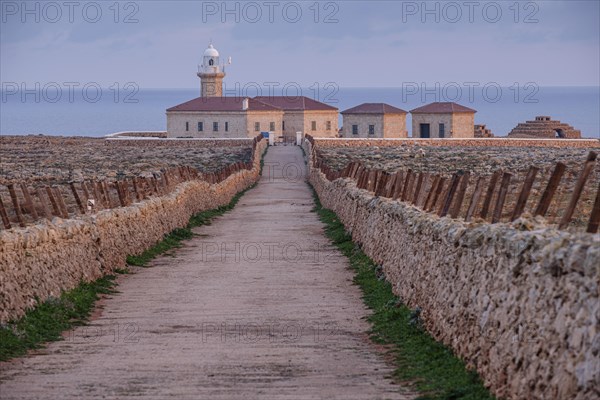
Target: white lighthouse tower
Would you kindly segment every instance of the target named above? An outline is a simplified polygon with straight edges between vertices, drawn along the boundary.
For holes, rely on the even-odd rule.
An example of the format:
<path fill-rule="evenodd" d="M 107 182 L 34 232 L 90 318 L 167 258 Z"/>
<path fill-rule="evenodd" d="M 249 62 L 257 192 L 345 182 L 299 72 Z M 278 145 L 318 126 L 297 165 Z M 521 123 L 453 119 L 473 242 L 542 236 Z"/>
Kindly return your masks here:
<path fill-rule="evenodd" d="M 222 97 L 223 95 L 222 81 L 226 74 L 225 71 L 225 65 L 219 63 L 219 52 L 215 49 L 211 43 L 208 48 L 204 52 L 202 65 L 198 65 L 198 76 L 201 80 L 201 97 Z M 231 64 L 231 59 L 230 57 L 227 64 Z"/>

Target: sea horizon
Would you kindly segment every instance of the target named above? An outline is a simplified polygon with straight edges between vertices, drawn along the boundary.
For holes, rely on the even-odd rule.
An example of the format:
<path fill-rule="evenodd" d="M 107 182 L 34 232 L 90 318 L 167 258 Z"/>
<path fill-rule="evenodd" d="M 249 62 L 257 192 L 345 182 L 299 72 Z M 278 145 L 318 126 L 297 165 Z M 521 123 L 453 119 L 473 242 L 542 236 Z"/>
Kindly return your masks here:
<path fill-rule="evenodd" d="M 408 111 L 428 103 L 439 101 L 453 101 L 476 110 L 475 124 L 484 124 L 496 136 L 506 136 L 518 123 L 533 119 L 540 114 L 568 124 L 581 131 L 583 138 L 600 138 L 600 86 L 505 86 L 487 85 L 485 94 L 482 86 L 469 87 L 451 84 L 442 86 L 424 88 L 415 83 L 408 87 L 341 87 L 325 84 L 309 87 L 290 86 L 285 94 L 278 86 L 270 87 L 252 84 L 242 87 L 234 85 L 228 88 L 225 83 L 224 95 L 244 97 L 278 95 L 304 96 L 332 105 L 341 111 L 365 102 L 384 102 Z M 110 87 L 95 87 L 96 92 L 88 95 L 76 89 L 69 93 L 68 88 L 59 86 L 25 93 L 0 91 L 2 110 L 0 114 L 0 135 L 34 135 L 102 137 L 116 132 L 129 131 L 166 131 L 166 109 L 199 96 L 199 88 L 154 88 L 120 87 L 118 91 Z M 410 113 L 406 118 L 410 137 L 411 119 Z M 339 124 L 341 128 L 343 121 L 340 113 Z"/>

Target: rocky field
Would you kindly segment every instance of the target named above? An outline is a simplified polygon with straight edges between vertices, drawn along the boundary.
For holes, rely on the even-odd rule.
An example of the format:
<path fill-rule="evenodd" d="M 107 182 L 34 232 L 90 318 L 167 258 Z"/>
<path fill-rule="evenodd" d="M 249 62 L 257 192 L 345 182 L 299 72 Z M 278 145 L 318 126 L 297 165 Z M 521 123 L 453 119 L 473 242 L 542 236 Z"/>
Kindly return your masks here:
<path fill-rule="evenodd" d="M 458 170 L 467 171 L 479 175 L 489 175 L 499 169 L 510 172 L 526 171 L 532 164 L 543 170 L 552 169 L 558 161 L 565 163 L 569 172 L 578 172 L 589 151 L 599 152 L 600 149 L 524 147 L 438 147 L 405 145 L 394 147 L 319 147 L 320 151 L 327 159 L 329 165 L 335 169 L 343 169 L 350 161 L 361 161 L 370 168 L 381 169 L 391 172 L 409 168 L 416 172 L 439 173 L 450 175 Z"/>
<path fill-rule="evenodd" d="M 102 180 L 143 174 L 178 165 L 191 166 L 203 172 L 213 172 L 226 165 L 240 161 L 245 162 L 250 161 L 251 149 L 251 141 L 235 140 L 232 147 L 229 142 L 217 141 L 204 142 L 138 141 L 107 140 L 98 138 L 31 136 L 0 136 L 0 184 L 27 182 L 33 185 L 62 183 L 92 179 Z"/>
<path fill-rule="evenodd" d="M 563 162 L 567 167 L 554 200 L 548 213 L 548 221 L 554 223 L 559 220 L 570 199 L 574 187 L 587 156 L 590 151 L 600 152 L 598 148 L 555 148 L 533 147 L 495 147 L 491 146 L 467 147 L 439 147 L 411 145 L 400 145 L 392 147 L 367 146 L 363 147 L 318 147 L 318 151 L 324 158 L 327 164 L 333 169 L 340 170 L 353 161 L 362 162 L 367 168 L 384 170 L 391 173 L 400 170 L 410 169 L 414 172 L 442 175 L 449 177 L 457 171 L 471 172 L 471 182 L 475 181 L 474 176 L 482 176 L 488 179 L 495 171 L 499 170 L 513 174 L 504 214 L 508 219 L 530 165 L 540 168 L 533 187 L 526 211 L 531 209 L 538 203 L 557 162 Z M 573 224 L 580 227 L 585 225 L 589 217 L 600 181 L 600 162 L 597 162 L 579 200 Z M 467 191 L 467 200 L 471 194 L 474 186 L 472 183 Z"/>

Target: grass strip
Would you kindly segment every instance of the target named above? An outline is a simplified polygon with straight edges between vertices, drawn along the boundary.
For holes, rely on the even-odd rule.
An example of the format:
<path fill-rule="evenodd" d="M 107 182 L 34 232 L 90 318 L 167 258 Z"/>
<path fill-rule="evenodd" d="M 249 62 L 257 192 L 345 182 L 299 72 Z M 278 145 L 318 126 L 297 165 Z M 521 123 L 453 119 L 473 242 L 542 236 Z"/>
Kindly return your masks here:
<path fill-rule="evenodd" d="M 49 298 L 34 309 L 27 311 L 25 315 L 16 321 L 0 326 L 0 361 L 5 361 L 12 358 L 26 354 L 28 350 L 38 348 L 45 342 L 60 340 L 62 332 L 74 326 L 84 325 L 92 310 L 95 302 L 101 294 L 114 293 L 115 275 L 108 275 L 89 283 L 83 282 L 77 287 L 69 291 L 63 292 L 59 298 Z"/>
<path fill-rule="evenodd" d="M 36 349 L 42 347 L 43 343 L 62 340 L 61 333 L 76 326 L 85 325 L 94 307 L 101 294 L 115 293 L 115 275 L 108 275 L 89 283 L 83 281 L 75 288 L 69 291 L 63 292 L 59 298 L 51 298 L 38 305 L 19 319 L 0 326 L 0 361 L 4 361 L 26 354 L 28 350 Z M 131 265 L 144 266 L 153 258 L 173 248 L 180 247 L 182 241 L 193 237 L 192 228 L 210 224 L 212 219 L 229 211 L 236 205 L 245 192 L 255 187 L 256 183 L 233 196 L 229 204 L 210 210 L 204 211 L 192 216 L 186 227 L 177 229 L 166 235 L 163 240 L 141 254 L 136 256 L 127 256 L 127 263 Z M 117 273 L 128 273 L 128 270 L 116 270 Z"/>
<path fill-rule="evenodd" d="M 377 343 L 388 345 L 394 356 L 395 364 L 395 379 L 399 382 L 408 383 L 420 393 L 419 400 L 490 400 L 494 398 L 484 386 L 477 373 L 467 369 L 464 362 L 454 355 L 451 349 L 433 339 L 422 326 L 419 316 L 420 309 L 412 310 L 402 303 L 398 297 L 393 294 L 391 285 L 386 279 L 381 267 L 368 257 L 352 240 L 351 235 L 347 233 L 344 226 L 333 211 L 323 208 L 313 188 L 313 193 L 316 205 L 313 211 L 317 213 L 321 221 L 326 224 L 326 235 L 332 242 L 348 259 L 355 273 L 354 282 L 362 289 L 364 302 L 373 312 L 368 318 L 372 326 L 371 339 Z"/>

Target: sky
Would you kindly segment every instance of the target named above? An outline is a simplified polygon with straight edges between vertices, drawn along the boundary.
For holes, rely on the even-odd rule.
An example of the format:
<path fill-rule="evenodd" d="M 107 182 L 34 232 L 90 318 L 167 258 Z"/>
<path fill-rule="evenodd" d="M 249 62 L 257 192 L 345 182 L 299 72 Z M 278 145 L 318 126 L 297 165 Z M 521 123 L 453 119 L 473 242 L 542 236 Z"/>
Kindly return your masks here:
<path fill-rule="evenodd" d="M 1 1 L 0 32 L 0 79 L 4 86 L 7 82 L 27 85 L 72 82 L 85 83 L 94 82 L 103 87 L 133 82 L 141 88 L 192 88 L 200 86 L 196 72 L 204 50 L 211 41 L 224 60 L 232 56 L 232 65 L 227 66 L 226 85 L 257 83 L 262 86 L 296 84 L 305 87 L 333 83 L 341 87 L 399 87 L 413 83 L 428 85 L 477 82 L 482 85 L 492 82 L 504 86 L 533 82 L 539 86 L 600 86 L 600 1 L 292 1 L 213 1 L 71 1 Z"/>

